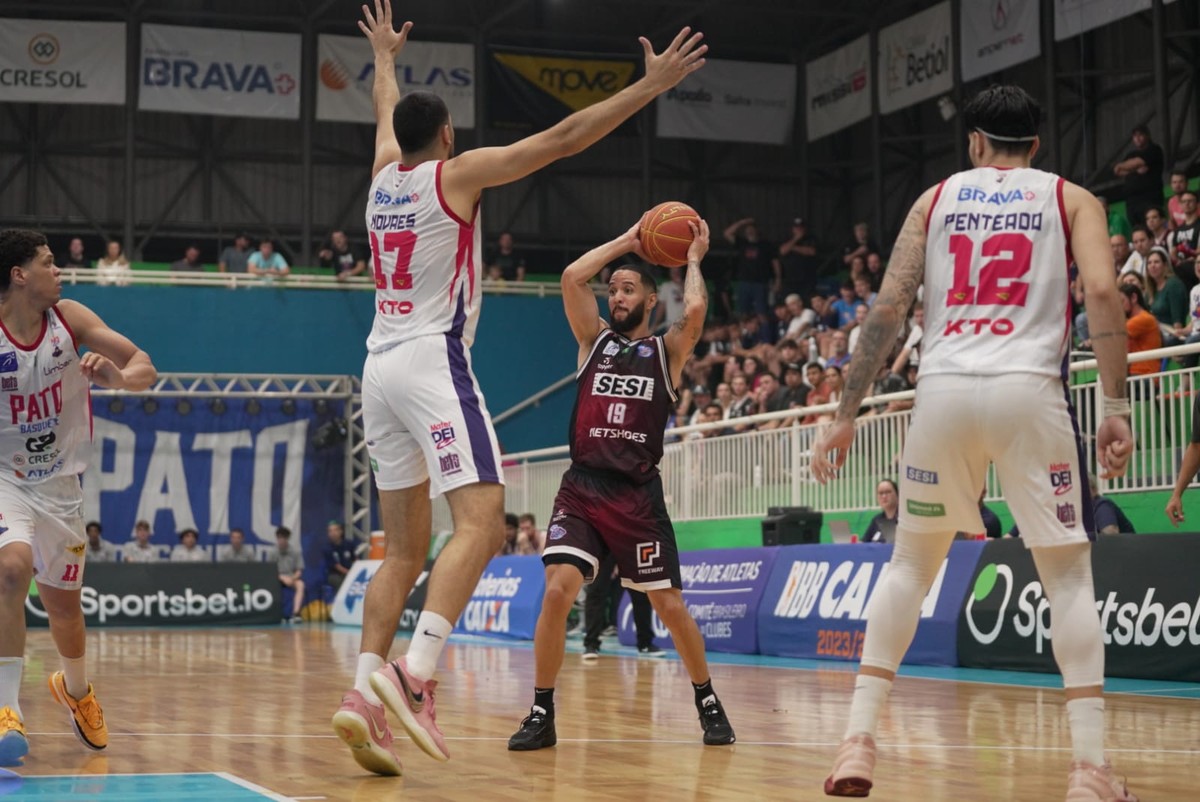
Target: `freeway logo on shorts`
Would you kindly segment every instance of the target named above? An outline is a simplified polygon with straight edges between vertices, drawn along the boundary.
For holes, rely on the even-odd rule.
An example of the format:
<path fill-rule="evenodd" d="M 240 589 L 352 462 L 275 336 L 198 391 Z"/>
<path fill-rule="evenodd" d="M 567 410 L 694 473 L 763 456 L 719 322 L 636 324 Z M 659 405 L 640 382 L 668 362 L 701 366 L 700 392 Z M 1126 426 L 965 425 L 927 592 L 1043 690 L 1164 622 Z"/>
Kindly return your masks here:
<path fill-rule="evenodd" d="M 945 509 L 943 504 L 937 503 L 927 503 L 909 499 L 907 502 L 907 511 L 911 514 L 924 517 L 941 517 L 945 515 Z"/>

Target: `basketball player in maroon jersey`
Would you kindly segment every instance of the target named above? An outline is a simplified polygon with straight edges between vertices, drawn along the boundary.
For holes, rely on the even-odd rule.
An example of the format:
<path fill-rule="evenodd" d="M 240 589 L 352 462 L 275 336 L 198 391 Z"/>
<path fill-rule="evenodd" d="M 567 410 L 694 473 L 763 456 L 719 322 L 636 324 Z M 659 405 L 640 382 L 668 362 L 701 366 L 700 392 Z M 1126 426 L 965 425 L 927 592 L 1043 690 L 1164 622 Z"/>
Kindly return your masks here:
<path fill-rule="evenodd" d="M 623 265 L 614 272 L 609 283 L 610 324 L 601 319 L 589 281 L 610 263 L 632 253 L 643 259 L 637 225 L 615 240 L 590 251 L 564 270 L 562 284 L 565 312 L 579 345 L 577 395 L 569 432 L 572 465 L 563 476 L 542 557 L 546 567 L 546 590 L 535 633 L 536 670 L 533 707 L 509 742 L 510 751 L 529 751 L 556 745 L 553 689 L 563 660 L 566 622 L 571 605 L 584 582 L 593 580 L 599 565 L 609 553 L 614 554 L 623 586 L 647 594 L 657 614 L 670 631 L 693 686 L 706 745 L 732 744 L 736 738 L 711 684 L 703 639 L 683 600 L 675 535 L 666 509 L 658 466 L 663 453 L 663 437 L 683 368 L 701 336 L 707 308 L 707 294 L 699 263 L 709 248 L 709 227 L 702 221 L 693 228 L 684 289 L 685 314 L 664 336 L 651 336 L 648 321 L 657 300 L 655 279 L 643 265 Z"/>

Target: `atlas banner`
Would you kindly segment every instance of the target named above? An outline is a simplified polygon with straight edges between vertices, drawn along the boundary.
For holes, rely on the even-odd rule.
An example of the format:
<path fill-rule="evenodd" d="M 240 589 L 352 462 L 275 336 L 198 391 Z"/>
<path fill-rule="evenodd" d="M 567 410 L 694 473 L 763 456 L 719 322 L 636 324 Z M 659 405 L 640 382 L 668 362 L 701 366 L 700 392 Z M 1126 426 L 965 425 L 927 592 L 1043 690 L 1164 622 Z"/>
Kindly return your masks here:
<path fill-rule="evenodd" d="M 951 90 L 953 83 L 950 4 L 948 0 L 879 31 L 879 105 L 881 113 L 890 113 Z"/>
<path fill-rule="evenodd" d="M 709 59 L 701 69 L 689 75 L 679 84 L 656 100 L 658 137 L 773 144 L 784 144 L 789 141 L 795 116 L 796 70 L 795 65 Z"/>
<path fill-rule="evenodd" d="M 126 29 L 123 23 L 10 19 L 0 18 L 0 102 L 14 102 L 123 105 L 126 99 L 125 60 Z"/>
<path fill-rule="evenodd" d="M 140 60 L 138 109 L 146 111 L 160 111 L 243 117 L 298 119 L 300 99 L 301 36 L 296 34 L 144 24 L 141 28 L 142 55 Z"/>
<path fill-rule="evenodd" d="M 1054 0 L 1055 18 L 1055 40 L 1060 41 L 1140 12 L 1150 10 L 1153 0 Z M 1176 0 L 1164 0 L 1164 4 L 1170 4 Z"/>
<path fill-rule="evenodd" d="M 760 653 L 780 656 L 851 661 L 860 661 L 869 605 L 878 583 L 887 571 L 893 551 L 892 544 L 841 544 L 781 547 L 758 612 Z M 903 661 L 908 664 L 958 666 L 956 643 L 959 614 L 984 544 L 977 541 L 957 541 L 952 544 L 921 607 L 916 635 Z"/>
<path fill-rule="evenodd" d="M 808 63 L 806 67 L 806 120 L 808 141 L 813 141 L 868 118 L 871 112 L 870 59 L 869 36 L 865 35 L 843 47 Z"/>
<path fill-rule="evenodd" d="M 277 624 L 281 619 L 280 584 L 274 563 L 233 563 L 211 564 L 179 563 L 93 563 L 84 566 L 81 605 L 87 627 L 255 624 Z M 34 582 L 24 605 L 27 626 L 48 627 L 48 618 Z"/>
<path fill-rule="evenodd" d="M 146 520 L 151 524 L 153 542 L 166 552 L 178 542 L 177 532 L 190 528 L 198 530 L 200 546 L 212 554 L 215 545 L 227 543 L 230 528 L 242 528 L 249 546 L 274 548 L 276 527 L 291 529 L 293 545 L 302 542 L 307 566 L 319 565 L 328 521 L 343 518 L 344 448 L 335 424 L 342 414 L 341 402 L 280 399 L 177 399 L 124 397 L 93 399 L 93 452 L 90 469 L 83 476 L 84 518 L 103 522 L 105 540 L 122 547 L 131 539 L 135 521 Z"/>
<path fill-rule="evenodd" d="M 1193 573 L 1180 568 L 1200 562 L 1200 541 L 1195 534 L 1171 534 L 1101 536 L 1091 552 L 1097 604 L 1105 645 L 1105 672 L 1106 676 L 1191 682 L 1200 682 L 1200 590 Z M 1018 539 L 988 542 L 972 578 L 972 591 L 963 606 L 958 629 L 958 652 L 963 666 L 1058 673 L 1052 650 L 1050 607 L 1030 553 Z"/>
<path fill-rule="evenodd" d="M 970 81 L 1040 56 L 1040 0 L 996 0 L 988 3 L 962 3 L 960 17 L 962 75 L 963 81 Z"/>
<path fill-rule="evenodd" d="M 535 555 L 493 557 L 486 568 L 453 631 L 464 634 L 483 635 L 532 640 L 545 588 L 544 567 L 540 557 Z"/>
<path fill-rule="evenodd" d="M 319 35 L 318 40 L 318 74 L 316 119 L 326 121 L 375 124 L 372 96 L 375 72 L 373 50 L 364 36 Z M 468 129 L 475 127 L 475 48 L 469 44 L 409 41 L 396 60 L 396 74 L 401 97 L 417 90 L 437 94 L 447 105 L 455 128 Z"/>
<path fill-rule="evenodd" d="M 331 615 L 334 623 L 361 627 L 363 623 L 363 610 L 368 586 L 383 563 L 383 560 L 357 560 L 351 568 L 336 595 L 331 608 Z M 434 562 L 430 559 L 418 578 L 406 601 L 404 610 L 399 621 L 398 631 L 414 631 L 417 618 L 424 605 L 427 589 L 427 581 Z"/>
<path fill-rule="evenodd" d="M 757 611 L 779 547 L 723 549 L 686 552 L 680 555 L 683 599 L 704 638 L 706 651 L 751 654 L 758 652 Z M 618 610 L 618 637 L 621 645 L 637 646 L 636 634 L 629 597 L 624 594 Z M 655 612 L 653 619 L 656 645 L 666 648 L 675 648 L 669 633 Z"/>
<path fill-rule="evenodd" d="M 506 48 L 492 48 L 489 52 L 489 121 L 495 127 L 525 130 L 541 130 L 551 126 L 570 114 L 613 96 L 633 82 L 640 62 L 631 57 Z"/>

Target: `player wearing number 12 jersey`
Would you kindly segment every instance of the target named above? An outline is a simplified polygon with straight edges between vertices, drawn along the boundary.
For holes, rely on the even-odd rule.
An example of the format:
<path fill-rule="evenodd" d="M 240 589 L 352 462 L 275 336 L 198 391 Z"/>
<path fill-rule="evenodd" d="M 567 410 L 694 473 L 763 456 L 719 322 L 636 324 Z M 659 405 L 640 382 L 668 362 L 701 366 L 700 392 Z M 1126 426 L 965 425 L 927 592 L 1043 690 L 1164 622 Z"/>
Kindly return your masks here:
<path fill-rule="evenodd" d="M 378 129 L 366 217 L 376 288 L 376 309 L 363 376 L 364 429 L 376 482 L 386 540 L 385 560 L 372 579 L 364 603 L 364 623 L 354 686 L 333 718 L 333 728 L 362 767 L 382 775 L 402 773 L 383 710 L 385 704 L 420 748 L 439 761 L 450 757 L 434 713 L 435 672 L 444 645 L 488 562 L 503 540 L 504 489 L 496 436 L 471 365 L 470 349 L 481 304 L 479 204 L 482 190 L 519 180 L 552 162 L 587 148 L 703 64 L 706 47 L 686 27 L 660 55 L 642 38 L 647 63 L 644 77 L 607 99 L 570 116 L 548 130 L 504 147 L 480 148 L 454 157 L 454 130 L 447 106 L 434 94 L 417 92 L 400 99 L 395 64 L 413 24 L 394 30 L 390 0 L 375 0 L 373 13 L 366 5 L 359 25 L 374 51 L 373 101 Z M 437 561 L 407 655 L 385 665 L 405 600 L 424 566 L 431 532 L 431 496 L 446 494 L 456 531 Z"/>
<path fill-rule="evenodd" d="M 1066 385 L 1066 355 L 1070 339 L 1069 268 L 1076 262 L 1088 297 L 1088 314 L 1104 392 L 1103 420 L 1096 434 L 1097 456 L 1106 478 L 1123 474 L 1132 449 L 1125 384 L 1125 328 L 1108 250 L 1106 220 L 1099 202 L 1086 191 L 1054 175 L 1030 168 L 1042 111 L 1035 100 L 1017 86 L 994 86 L 977 95 L 964 110 L 972 168 L 926 191 L 912 209 L 899 236 L 876 304 L 865 322 L 835 421 L 814 448 L 813 473 L 820 482 L 832 480 L 853 441 L 855 415 L 923 280 L 926 323 L 917 398 L 903 456 L 896 547 L 889 572 L 879 581 L 871 605 L 848 727 L 824 790 L 830 796 L 867 796 L 873 784 L 876 727 L 898 666 L 914 635 L 922 602 L 945 558 L 956 531 L 983 531 L 976 499 L 993 462 L 1026 546 L 1030 549 L 1050 605 L 1053 651 L 1063 677 L 1074 759 L 1069 769 L 1067 802 L 1136 802 L 1104 758 L 1104 640 L 1095 603 L 1090 551 L 1092 530 L 1086 463 Z M 976 795 L 987 798 L 993 789 L 978 787 Z"/>

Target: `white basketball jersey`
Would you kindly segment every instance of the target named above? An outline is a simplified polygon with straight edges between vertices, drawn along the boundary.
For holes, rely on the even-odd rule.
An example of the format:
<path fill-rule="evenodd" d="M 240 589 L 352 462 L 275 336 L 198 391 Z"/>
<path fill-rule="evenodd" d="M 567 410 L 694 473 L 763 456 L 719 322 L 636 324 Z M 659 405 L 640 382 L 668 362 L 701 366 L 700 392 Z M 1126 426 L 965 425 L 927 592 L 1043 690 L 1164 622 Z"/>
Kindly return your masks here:
<path fill-rule="evenodd" d="M 1062 193 L 1063 179 L 1053 174 L 1029 168 L 1011 169 L 984 167 L 955 174 L 939 186 L 928 219 L 924 284 L 925 329 L 922 344 L 920 374 L 988 375 L 1020 372 L 1062 377 L 1069 343 L 1070 315 L 1069 267 L 1071 263 L 1069 230 Z"/>
<path fill-rule="evenodd" d="M 468 347 L 472 344 L 480 308 L 481 252 L 478 208 L 471 222 L 460 219 L 448 206 L 441 191 L 442 161 L 428 161 L 408 169 L 397 162 L 383 168 L 372 183 L 366 213 L 376 288 L 376 312 L 367 350 L 375 354 L 416 337 L 444 334 L 460 337 Z"/>
<path fill-rule="evenodd" d="M 54 477 L 80 474 L 87 468 L 91 449 L 91 417 L 88 382 L 81 373 L 73 335 L 55 306 L 45 313 L 42 333 L 33 345 L 18 344 L 0 323 L 0 402 L 6 422 L 0 429 L 0 476 L 7 482 L 22 485 L 39 484 Z"/>

